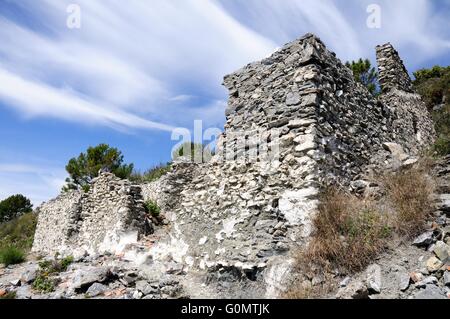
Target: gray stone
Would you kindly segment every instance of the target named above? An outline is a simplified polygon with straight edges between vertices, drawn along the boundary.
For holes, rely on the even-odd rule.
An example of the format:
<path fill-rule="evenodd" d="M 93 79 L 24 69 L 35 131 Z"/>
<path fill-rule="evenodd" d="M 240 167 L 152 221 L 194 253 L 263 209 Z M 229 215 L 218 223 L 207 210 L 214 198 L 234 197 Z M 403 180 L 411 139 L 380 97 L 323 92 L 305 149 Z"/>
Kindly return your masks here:
<path fill-rule="evenodd" d="M 10 284 L 14 286 L 20 286 L 21 284 L 21 280 L 19 279 L 14 279 L 10 281 Z"/>
<path fill-rule="evenodd" d="M 31 288 L 32 287 L 28 285 L 25 285 L 21 286 L 16 289 L 15 288 L 16 295 L 16 299 L 32 299 L 32 298 L 34 294 Z"/>
<path fill-rule="evenodd" d="M 73 277 L 72 283 L 71 285 L 72 289 L 82 289 L 86 288 L 92 284 L 96 282 L 101 283 L 107 280 L 110 274 L 109 268 L 103 267 L 89 267 L 81 269 L 76 271 Z"/>
<path fill-rule="evenodd" d="M 447 270 L 444 274 L 443 279 L 444 285 L 449 286 L 450 286 L 450 272 L 448 271 Z"/>
<path fill-rule="evenodd" d="M 146 281 L 141 280 L 136 282 L 136 289 L 143 293 L 143 295 L 147 295 L 154 294 L 158 293 L 159 289 Z"/>
<path fill-rule="evenodd" d="M 438 287 L 434 285 L 427 285 L 426 287 L 418 292 L 414 295 L 414 299 L 447 299 L 445 295 L 442 290 Z"/>
<path fill-rule="evenodd" d="M 433 251 L 437 257 L 438 258 L 443 262 L 445 263 L 449 257 L 450 247 L 450 246 L 445 243 L 441 241 L 438 241 L 435 246 L 433 250 Z"/>
<path fill-rule="evenodd" d="M 404 292 L 405 291 L 409 288 L 411 280 L 411 278 L 409 274 L 404 272 L 399 272 L 398 276 L 399 286 L 400 290 Z"/>
<path fill-rule="evenodd" d="M 393 158 L 401 162 L 403 162 L 407 160 L 408 158 L 408 156 L 404 151 L 402 146 L 396 143 L 383 143 L 383 147 L 387 150 L 392 154 Z"/>
<path fill-rule="evenodd" d="M 378 294 L 381 292 L 382 286 L 382 279 L 381 268 L 379 265 L 375 264 L 370 266 L 369 266 L 367 270 L 367 287 L 370 293 L 374 293 Z"/>
<path fill-rule="evenodd" d="M 351 279 L 350 277 L 348 277 L 344 278 L 339 284 L 339 287 L 344 288 L 342 287 L 346 287 L 349 284 Z"/>
<path fill-rule="evenodd" d="M 107 291 L 110 289 L 106 286 L 100 283 L 93 283 L 89 288 L 86 293 L 89 297 L 95 297 L 101 295 L 102 295 Z"/>
<path fill-rule="evenodd" d="M 292 106 L 300 104 L 301 100 L 299 93 L 295 93 L 291 92 L 287 94 L 286 99 L 286 105 L 288 106 Z"/>
<path fill-rule="evenodd" d="M 429 276 L 420 281 L 421 282 L 416 283 L 416 288 L 424 288 L 428 285 L 434 285 L 438 283 L 438 279 L 434 276 Z"/>
<path fill-rule="evenodd" d="M 429 231 L 429 232 L 424 233 L 416 238 L 413 242 L 413 245 L 419 247 L 425 247 L 425 248 L 432 244 L 434 241 L 434 235 L 433 231 Z"/>
<path fill-rule="evenodd" d="M 37 265 L 34 265 L 28 269 L 24 272 L 22 273 L 21 277 L 20 281 L 21 279 L 22 284 L 28 284 L 34 281 L 36 278 L 38 274 L 39 268 Z"/>
<path fill-rule="evenodd" d="M 435 257 L 432 257 L 428 259 L 426 263 L 427 270 L 431 273 L 433 273 L 439 270 L 443 265 L 443 264 L 440 260 Z"/>

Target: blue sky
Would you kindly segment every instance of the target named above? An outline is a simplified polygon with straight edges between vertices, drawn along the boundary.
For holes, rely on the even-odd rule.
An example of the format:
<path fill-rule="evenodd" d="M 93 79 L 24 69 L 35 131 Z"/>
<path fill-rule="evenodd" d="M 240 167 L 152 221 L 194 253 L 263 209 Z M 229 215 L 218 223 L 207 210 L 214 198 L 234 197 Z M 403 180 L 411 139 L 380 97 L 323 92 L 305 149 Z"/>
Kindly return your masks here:
<path fill-rule="evenodd" d="M 404 0 L 365 1 L 273 0 L 163 0 L 139 1 L 99 0 L 0 0 L 0 199 L 19 192 L 29 197 L 37 204 L 57 195 L 66 177 L 64 167 L 68 160 L 90 146 L 105 142 L 122 150 L 127 162 L 132 162 L 141 170 L 170 159 L 171 149 L 176 142 L 171 140 L 171 130 L 175 127 L 192 128 L 194 119 L 202 119 L 204 128 L 223 126 L 227 92 L 221 85 L 223 76 L 253 61 L 266 57 L 284 44 L 309 32 L 316 33 L 343 61 L 366 56 L 374 61 L 374 46 L 390 41 L 399 51 L 409 71 L 438 64 L 449 65 L 450 49 L 450 1 Z M 67 7 L 74 2 L 81 8 L 81 29 L 70 29 L 66 27 Z M 369 4 L 379 4 L 381 11 L 381 29 L 371 29 L 366 26 Z"/>

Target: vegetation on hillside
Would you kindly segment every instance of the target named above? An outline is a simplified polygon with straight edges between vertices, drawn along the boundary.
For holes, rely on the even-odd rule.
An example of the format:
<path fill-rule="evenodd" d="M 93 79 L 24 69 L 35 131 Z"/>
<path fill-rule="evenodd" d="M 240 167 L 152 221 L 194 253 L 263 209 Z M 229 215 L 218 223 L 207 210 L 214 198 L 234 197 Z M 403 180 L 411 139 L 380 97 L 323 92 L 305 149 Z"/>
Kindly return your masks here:
<path fill-rule="evenodd" d="M 29 252 L 32 246 L 37 220 L 37 215 L 31 212 L 23 215 L 5 223 L 0 224 L 0 263 L 7 264 L 5 265 L 19 263 L 23 261 L 27 252 Z"/>
<path fill-rule="evenodd" d="M 325 191 L 320 202 L 318 212 L 313 222 L 315 231 L 307 247 L 299 252 L 297 258 L 297 266 L 300 271 L 310 277 L 318 276 L 325 276 L 337 269 L 342 273 L 351 274 L 360 271 L 369 265 L 379 254 L 387 249 L 391 241 L 395 238 L 412 238 L 425 229 L 427 218 L 432 211 L 432 198 L 433 188 L 427 176 L 427 166 L 423 164 L 417 167 L 381 177 L 378 184 L 383 185 L 385 195 L 381 200 L 371 197 L 361 198 L 340 190 L 331 190 Z M 305 287 L 298 283 L 289 290 L 286 297 L 291 298 L 307 298 L 322 295 L 332 288 L 331 281 L 325 281 L 327 286 Z"/>
<path fill-rule="evenodd" d="M 29 199 L 24 196 L 19 194 L 19 195 L 10 196 L 4 200 L 0 201 L 0 223 L 10 221 L 24 214 L 28 213 L 32 211 L 32 205 Z"/>
<path fill-rule="evenodd" d="M 67 185 L 62 189 L 65 191 L 72 189 L 82 189 L 87 191 L 93 178 L 98 177 L 99 173 L 101 169 L 114 173 L 117 177 L 125 179 L 130 177 L 133 171 L 134 164 L 123 164 L 123 155 L 117 148 L 113 148 L 106 144 L 100 144 L 95 147 L 89 147 L 85 153 L 81 153 L 77 158 L 72 158 L 67 165 L 66 169 L 70 176 L 66 181 Z"/>
<path fill-rule="evenodd" d="M 369 90 L 372 95 L 376 95 L 379 93 L 378 74 L 375 67 L 372 67 L 371 62 L 367 59 L 363 60 L 361 58 L 357 61 L 346 62 L 346 66 L 350 68 L 353 72 L 354 77 L 356 81 L 362 84 Z"/>
<path fill-rule="evenodd" d="M 432 115 L 435 125 L 437 135 L 437 139 L 433 150 L 439 155 L 445 155 L 450 154 L 450 66 L 445 67 L 435 66 L 430 69 L 422 69 L 414 73 L 415 79 L 413 83 L 416 89 L 423 98 Z"/>
<path fill-rule="evenodd" d="M 37 291 L 44 293 L 49 293 L 54 291 L 55 287 L 58 283 L 57 274 L 67 271 L 68 267 L 73 263 L 74 259 L 72 256 L 68 256 L 62 259 L 44 260 L 39 263 L 39 269 L 38 274 L 36 278 L 33 282 L 32 287 Z"/>

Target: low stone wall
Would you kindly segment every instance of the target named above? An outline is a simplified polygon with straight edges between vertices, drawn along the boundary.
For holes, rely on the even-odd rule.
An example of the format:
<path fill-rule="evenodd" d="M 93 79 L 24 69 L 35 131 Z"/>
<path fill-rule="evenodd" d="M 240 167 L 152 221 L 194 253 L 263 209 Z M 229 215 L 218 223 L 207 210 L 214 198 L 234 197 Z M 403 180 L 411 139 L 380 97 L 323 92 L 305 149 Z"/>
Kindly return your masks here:
<path fill-rule="evenodd" d="M 145 212 L 140 187 L 134 186 L 128 181 L 120 179 L 109 173 L 102 173 L 98 178 L 94 179 L 88 192 L 74 191 L 61 195 L 56 199 L 42 205 L 39 209 L 38 223 L 32 251 L 43 253 L 54 253 L 58 252 L 63 254 L 86 253 L 94 254 L 107 251 L 116 252 L 129 243 L 137 241 L 139 236 L 145 232 Z"/>
<path fill-rule="evenodd" d="M 78 191 L 71 191 L 62 194 L 55 199 L 41 205 L 39 209 L 38 221 L 33 244 L 33 252 L 49 253 L 53 253 L 65 250 L 72 244 L 71 239 L 78 231 L 80 216 L 82 209 L 82 193 Z"/>

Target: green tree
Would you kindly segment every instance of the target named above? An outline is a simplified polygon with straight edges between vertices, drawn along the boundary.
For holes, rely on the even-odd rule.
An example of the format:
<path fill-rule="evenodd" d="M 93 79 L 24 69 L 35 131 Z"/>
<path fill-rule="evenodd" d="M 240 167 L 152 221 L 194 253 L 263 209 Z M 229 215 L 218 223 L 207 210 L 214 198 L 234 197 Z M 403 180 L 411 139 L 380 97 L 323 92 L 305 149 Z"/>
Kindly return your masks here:
<path fill-rule="evenodd" d="M 83 189 L 87 191 L 93 178 L 98 177 L 100 170 L 105 170 L 110 172 L 123 179 L 127 178 L 132 174 L 134 166 L 133 164 L 123 164 L 123 155 L 117 148 L 113 148 L 106 144 L 101 144 L 95 147 L 89 147 L 86 153 L 82 153 L 76 158 L 72 158 L 66 166 L 66 171 L 69 173 L 70 177 L 66 179 L 67 185 L 62 189 L 65 191 L 72 189 Z"/>
<path fill-rule="evenodd" d="M 429 69 L 421 69 L 413 73 L 415 78 L 414 83 L 414 85 L 418 86 L 426 81 L 434 78 L 435 79 L 441 78 L 449 74 L 450 72 L 450 66 L 444 67 L 442 67 L 437 65 Z"/>
<path fill-rule="evenodd" d="M 0 222 L 7 222 L 12 220 L 24 214 L 28 213 L 32 211 L 32 205 L 29 199 L 22 195 L 18 194 L 10 197 L 0 202 Z"/>
<path fill-rule="evenodd" d="M 378 74 L 375 68 L 371 66 L 371 62 L 367 59 L 364 60 L 360 58 L 358 61 L 347 62 L 346 65 L 348 67 L 352 70 L 355 80 L 361 83 L 369 90 L 372 95 L 377 95 L 379 92 L 378 78 Z"/>
<path fill-rule="evenodd" d="M 422 97 L 433 118 L 437 135 L 437 139 L 434 148 L 435 152 L 439 155 L 445 155 L 450 154 L 450 66 L 445 67 L 435 66 L 430 69 L 423 69 L 419 70 L 414 73 L 415 79 L 413 83 L 417 91 Z"/>

